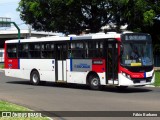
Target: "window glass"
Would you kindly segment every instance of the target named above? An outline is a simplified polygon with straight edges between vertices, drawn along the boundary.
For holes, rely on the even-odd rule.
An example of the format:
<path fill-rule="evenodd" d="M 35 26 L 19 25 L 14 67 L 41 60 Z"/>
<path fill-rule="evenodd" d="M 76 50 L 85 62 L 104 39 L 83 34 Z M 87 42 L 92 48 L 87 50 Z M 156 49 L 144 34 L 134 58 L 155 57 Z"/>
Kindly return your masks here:
<path fill-rule="evenodd" d="M 86 58 L 103 58 L 103 42 L 96 42 L 92 41 L 94 42 L 87 42 L 85 43 L 86 51 Z"/>
<path fill-rule="evenodd" d="M 77 59 L 75 58 L 80 59 L 81 59 L 85 58 L 85 54 L 84 43 L 83 42 L 80 42 L 76 43 L 71 43 L 69 48 L 68 57 L 68 58 L 72 58 Z"/>
<path fill-rule="evenodd" d="M 3 57 L 3 52 L 0 52 L 0 57 Z"/>
<path fill-rule="evenodd" d="M 30 43 L 29 47 L 31 51 L 32 50 L 40 50 L 40 43 Z"/>
<path fill-rule="evenodd" d="M 10 58 L 17 58 L 17 45 L 15 44 L 8 44 L 7 47 L 7 56 Z"/>
<path fill-rule="evenodd" d="M 41 57 L 44 58 L 54 58 L 54 44 L 52 43 L 42 43 L 41 46 Z"/>
<path fill-rule="evenodd" d="M 92 58 L 102 58 L 103 56 L 103 42 L 87 41 L 85 42 L 71 43 L 69 47 L 69 49 L 68 58 L 72 58 L 76 59 L 77 57 L 77 59 Z"/>
<path fill-rule="evenodd" d="M 19 44 L 19 50 L 18 48 L 19 53 L 18 51 L 18 57 L 21 58 L 28 58 L 29 56 L 28 52 L 29 48 L 29 45 L 26 43 L 23 43 Z"/>
<path fill-rule="evenodd" d="M 30 43 L 29 46 L 29 58 L 40 58 L 41 57 L 40 44 L 41 43 Z"/>
<path fill-rule="evenodd" d="M 137 65 L 142 66 L 149 66 L 153 65 L 152 54 L 152 45 L 149 43 L 145 42 L 143 43 L 127 43 L 123 44 L 123 50 L 120 51 L 122 51 L 121 54 L 121 64 L 125 66 L 132 66 L 134 65 L 139 66 Z M 139 64 L 136 64 L 137 63 Z"/>

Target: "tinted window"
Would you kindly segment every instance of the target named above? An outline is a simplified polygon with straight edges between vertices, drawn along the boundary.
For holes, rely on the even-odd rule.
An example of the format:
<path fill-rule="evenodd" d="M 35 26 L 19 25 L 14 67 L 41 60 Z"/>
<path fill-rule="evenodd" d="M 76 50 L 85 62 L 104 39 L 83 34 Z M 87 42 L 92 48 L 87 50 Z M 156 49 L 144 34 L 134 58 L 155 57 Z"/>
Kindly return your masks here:
<path fill-rule="evenodd" d="M 92 41 L 94 42 L 86 42 L 85 44 L 86 54 L 86 58 L 102 58 L 103 56 L 103 42 L 96 42 Z"/>
<path fill-rule="evenodd" d="M 8 58 L 17 58 L 17 45 L 15 44 L 8 44 L 7 47 L 7 54 Z"/>
<path fill-rule="evenodd" d="M 40 43 L 30 43 L 29 46 L 29 58 L 40 58 L 41 56 L 41 54 L 39 53 L 41 53 L 40 49 L 41 51 L 40 47 Z"/>
<path fill-rule="evenodd" d="M 42 43 L 41 46 L 41 57 L 44 58 L 54 58 L 54 44 L 52 43 Z"/>
<path fill-rule="evenodd" d="M 83 42 L 80 42 L 76 43 L 72 43 L 69 45 L 69 49 L 68 58 L 80 58 L 78 59 L 82 58 L 85 58 L 85 54 L 84 43 Z"/>
<path fill-rule="evenodd" d="M 29 48 L 29 47 L 28 43 L 22 43 L 21 45 L 20 43 L 18 49 L 19 47 L 18 52 L 19 50 L 18 54 L 18 57 L 21 58 L 28 58 L 29 56 L 28 52 Z"/>

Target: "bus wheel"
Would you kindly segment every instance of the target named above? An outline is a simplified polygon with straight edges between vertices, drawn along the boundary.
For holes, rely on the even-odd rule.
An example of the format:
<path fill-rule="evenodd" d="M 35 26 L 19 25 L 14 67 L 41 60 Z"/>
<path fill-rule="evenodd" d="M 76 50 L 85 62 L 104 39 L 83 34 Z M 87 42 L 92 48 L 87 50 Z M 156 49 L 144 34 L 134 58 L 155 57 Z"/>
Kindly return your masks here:
<path fill-rule="evenodd" d="M 31 73 L 30 80 L 31 84 L 35 85 L 39 85 L 40 83 L 40 77 L 38 71 L 34 71 Z"/>
<path fill-rule="evenodd" d="M 100 81 L 98 76 L 96 75 L 92 75 L 94 76 L 90 76 L 89 79 L 89 84 L 91 89 L 95 90 L 99 90 L 100 88 Z"/>

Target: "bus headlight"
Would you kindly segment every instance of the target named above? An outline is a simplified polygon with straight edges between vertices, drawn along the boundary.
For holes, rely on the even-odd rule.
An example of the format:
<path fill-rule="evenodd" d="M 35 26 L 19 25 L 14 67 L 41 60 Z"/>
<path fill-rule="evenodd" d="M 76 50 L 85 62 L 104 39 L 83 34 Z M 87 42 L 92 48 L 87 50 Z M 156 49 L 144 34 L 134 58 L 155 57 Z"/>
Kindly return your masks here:
<path fill-rule="evenodd" d="M 126 73 L 122 72 L 122 75 L 126 77 Z"/>
<path fill-rule="evenodd" d="M 131 79 L 131 76 L 129 74 L 122 72 L 121 72 L 123 76 L 127 77 L 125 78 Z"/>
<path fill-rule="evenodd" d="M 130 75 L 127 75 L 127 78 L 131 79 Z"/>

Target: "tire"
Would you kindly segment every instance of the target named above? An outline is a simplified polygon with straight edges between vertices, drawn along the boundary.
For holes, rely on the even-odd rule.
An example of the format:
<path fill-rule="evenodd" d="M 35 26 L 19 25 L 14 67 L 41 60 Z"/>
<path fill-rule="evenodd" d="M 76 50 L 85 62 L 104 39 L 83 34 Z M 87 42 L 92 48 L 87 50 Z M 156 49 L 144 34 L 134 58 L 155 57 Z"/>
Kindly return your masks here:
<path fill-rule="evenodd" d="M 33 71 L 31 74 L 30 79 L 30 83 L 33 85 L 39 85 L 40 83 L 40 77 L 38 71 Z"/>
<path fill-rule="evenodd" d="M 96 75 L 92 75 L 94 76 L 90 76 L 89 79 L 89 84 L 91 89 L 95 90 L 99 90 L 100 88 L 100 81 L 98 76 Z"/>

